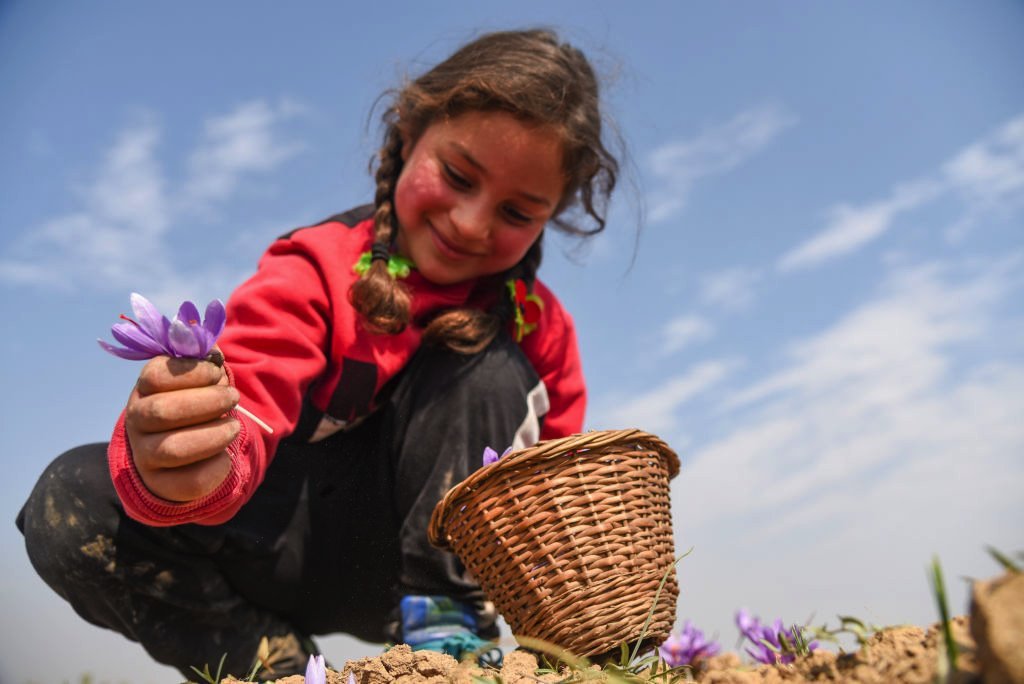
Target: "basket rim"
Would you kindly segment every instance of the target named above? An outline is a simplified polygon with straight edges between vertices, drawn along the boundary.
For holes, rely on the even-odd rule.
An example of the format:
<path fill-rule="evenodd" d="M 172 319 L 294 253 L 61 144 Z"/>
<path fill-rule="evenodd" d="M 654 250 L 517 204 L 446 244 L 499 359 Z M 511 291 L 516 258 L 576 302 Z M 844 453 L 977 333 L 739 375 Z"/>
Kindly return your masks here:
<path fill-rule="evenodd" d="M 443 549 L 450 549 L 444 534 L 444 528 L 452 503 L 462 495 L 465 490 L 474 488 L 480 481 L 502 471 L 532 460 L 554 458 L 568 451 L 597 448 L 642 441 L 667 459 L 669 480 L 679 474 L 680 460 L 676 452 L 657 436 L 636 428 L 616 430 L 594 430 L 565 437 L 541 441 L 534 445 L 508 454 L 492 464 L 484 466 L 470 474 L 466 479 L 450 488 L 434 508 L 427 530 L 429 543 Z"/>

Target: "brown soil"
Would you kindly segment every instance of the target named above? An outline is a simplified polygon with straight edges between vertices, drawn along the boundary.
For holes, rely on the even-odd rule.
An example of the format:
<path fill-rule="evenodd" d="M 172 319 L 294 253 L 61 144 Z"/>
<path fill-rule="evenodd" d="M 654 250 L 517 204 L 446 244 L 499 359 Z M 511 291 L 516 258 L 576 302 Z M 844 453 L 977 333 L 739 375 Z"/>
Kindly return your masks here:
<path fill-rule="evenodd" d="M 922 684 L 935 682 L 941 666 L 941 632 L 934 626 L 925 631 L 918 627 L 898 627 L 885 629 L 875 634 L 859 650 L 849 653 L 837 653 L 819 650 L 788 665 L 767 666 L 743 663 L 735 653 L 726 653 L 710 659 L 691 676 L 681 675 L 677 681 L 695 681 L 704 684 L 760 684 L 816 682 L 875 684 Z M 459 664 L 451 656 L 425 651 L 413 652 L 407 645 L 398 645 L 380 656 L 346 662 L 341 672 L 328 669 L 327 684 L 348 684 L 350 673 L 357 684 L 478 684 L 481 677 L 505 684 L 532 684 L 574 680 L 602 680 L 605 676 L 595 668 L 587 672 L 537 675 L 537 660 L 532 654 L 517 650 L 507 655 L 501 670 L 483 670 L 466 662 Z M 958 669 L 945 681 L 955 684 L 980 682 L 980 670 L 967 617 L 954 618 L 954 637 L 959 646 Z M 302 675 L 279 679 L 277 684 L 304 684 Z"/>

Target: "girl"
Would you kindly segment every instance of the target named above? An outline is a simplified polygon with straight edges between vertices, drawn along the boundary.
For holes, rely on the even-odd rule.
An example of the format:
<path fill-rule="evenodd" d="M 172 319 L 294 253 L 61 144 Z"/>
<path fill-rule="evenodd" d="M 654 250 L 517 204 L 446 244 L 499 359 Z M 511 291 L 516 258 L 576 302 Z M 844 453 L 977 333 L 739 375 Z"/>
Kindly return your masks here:
<path fill-rule="evenodd" d="M 375 202 L 278 238 L 262 258 L 257 273 L 232 295 L 220 348 L 227 363 L 158 357 L 145 364 L 109 444 L 85 445 L 61 455 L 45 471 L 18 518 L 33 566 L 86 619 L 138 641 L 157 660 L 190 675 L 190 666 L 216 662 L 227 652 L 226 670 L 242 675 L 251 668 L 261 637 L 267 637 L 263 677 L 301 673 L 314 646 L 308 635 L 341 631 L 369 641 L 396 640 L 458 656 L 479 651 L 497 636 L 494 611 L 454 556 L 429 546 L 425 532 L 432 508 L 447 490 L 478 467 L 486 445 L 522 447 L 582 430 L 585 394 L 572 320 L 536 276 L 545 226 L 583 236 L 600 231 L 619 167 L 602 142 L 597 80 L 585 56 L 547 30 L 485 34 L 398 91 L 384 115 L 385 135 L 377 160 Z M 239 402 L 274 428 L 272 435 L 233 409 Z M 583 225 L 568 220 L 573 209 Z"/>

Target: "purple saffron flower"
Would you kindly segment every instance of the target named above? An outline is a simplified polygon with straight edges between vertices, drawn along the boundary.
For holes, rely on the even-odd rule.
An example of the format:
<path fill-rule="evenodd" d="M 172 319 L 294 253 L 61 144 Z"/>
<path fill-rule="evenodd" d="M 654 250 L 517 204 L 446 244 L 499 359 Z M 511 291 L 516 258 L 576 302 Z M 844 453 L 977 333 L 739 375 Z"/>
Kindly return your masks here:
<path fill-rule="evenodd" d="M 736 613 L 736 623 L 744 637 L 752 643 L 752 647 L 747 647 L 746 651 L 755 661 L 767 664 L 792 663 L 798 655 L 806 655 L 818 647 L 818 641 L 807 642 L 800 627 L 795 625 L 786 630 L 781 619 L 774 620 L 771 625 L 762 625 L 758 619 L 742 609 Z"/>
<path fill-rule="evenodd" d="M 716 655 L 720 649 L 718 643 L 706 641 L 703 632 L 695 627 L 687 619 L 680 632 L 672 632 L 668 639 L 659 648 L 659 652 L 663 661 L 671 667 L 679 667 L 685 665 L 692 665 L 702 659 Z"/>
<path fill-rule="evenodd" d="M 102 340 L 97 341 L 103 349 L 118 357 L 131 360 L 143 360 L 162 355 L 183 358 L 205 358 L 213 347 L 224 328 L 226 315 L 223 303 L 216 299 L 210 302 L 202 319 L 195 304 L 188 300 L 183 303 L 173 321 L 162 315 L 152 303 L 140 294 L 131 293 L 131 304 L 136 319 L 121 315 L 124 322 L 113 325 L 110 333 L 123 347 L 114 346 Z"/>
<path fill-rule="evenodd" d="M 740 609 L 736 615 L 736 623 L 742 635 L 755 642 L 759 638 L 758 631 L 760 626 L 757 619 L 751 615 L 746 609 Z"/>
<path fill-rule="evenodd" d="M 306 684 L 326 684 L 326 669 L 324 655 L 310 655 L 305 674 L 305 680 Z"/>
<path fill-rule="evenodd" d="M 512 451 L 512 446 L 508 447 L 499 457 L 497 451 L 488 446 L 486 446 L 483 453 L 483 465 L 486 466 L 491 465 L 507 455 Z"/>

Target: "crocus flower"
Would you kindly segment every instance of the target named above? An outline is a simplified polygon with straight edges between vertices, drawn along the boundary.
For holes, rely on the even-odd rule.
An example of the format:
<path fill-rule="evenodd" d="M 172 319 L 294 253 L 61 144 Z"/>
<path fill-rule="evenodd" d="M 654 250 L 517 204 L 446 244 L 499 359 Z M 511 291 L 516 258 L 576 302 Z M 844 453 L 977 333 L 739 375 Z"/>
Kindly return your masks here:
<path fill-rule="evenodd" d="M 816 649 L 818 645 L 817 641 L 806 642 L 800 627 L 795 625 L 786 629 L 781 619 L 774 620 L 771 625 L 762 625 L 758 618 L 741 609 L 736 615 L 736 623 L 743 636 L 753 644 L 745 650 L 754 660 L 765 664 L 790 663 L 794 661 L 797 655 L 805 655 Z"/>
<path fill-rule="evenodd" d="M 190 301 L 183 302 L 173 322 L 163 315 L 150 301 L 138 293 L 132 293 L 130 298 L 135 320 L 122 314 L 123 321 L 111 327 L 112 336 L 124 346 L 118 347 L 101 340 L 97 340 L 102 349 L 118 357 L 131 360 L 143 360 L 163 355 L 181 358 L 207 358 L 224 328 L 226 320 L 224 304 L 216 298 L 206 306 L 205 316 L 201 319 L 196 305 Z M 249 417 L 268 433 L 273 433 L 273 429 L 261 419 L 241 406 L 235 405 L 237 410 Z"/>
<path fill-rule="evenodd" d="M 735 616 L 736 623 L 742 635 L 750 640 L 755 641 L 759 640 L 759 621 L 745 609 L 740 609 Z"/>
<path fill-rule="evenodd" d="M 130 298 L 135 320 L 122 314 L 124 322 L 113 325 L 110 333 L 123 347 L 114 346 L 102 340 L 98 340 L 101 347 L 108 352 L 121 358 L 132 360 L 143 360 L 162 355 L 183 358 L 205 358 L 213 348 L 225 325 L 226 316 L 223 303 L 216 299 L 209 303 L 202 321 L 195 303 L 188 301 L 183 302 L 173 322 L 163 315 L 150 301 L 138 293 L 132 293 Z"/>
<path fill-rule="evenodd" d="M 672 632 L 668 639 L 659 648 L 659 652 L 663 661 L 671 667 L 679 667 L 685 665 L 694 665 L 699 660 L 716 655 L 721 647 L 715 642 L 706 641 L 703 632 L 695 627 L 687 619 L 680 632 Z"/>
<path fill-rule="evenodd" d="M 326 684 L 326 669 L 324 655 L 310 655 L 305 674 L 305 680 L 306 684 Z"/>
<path fill-rule="evenodd" d="M 491 465 L 510 453 L 513 447 L 509 447 L 499 456 L 495 450 L 488 446 L 486 446 L 483 453 L 483 466 Z"/>

